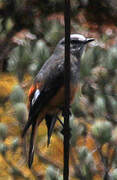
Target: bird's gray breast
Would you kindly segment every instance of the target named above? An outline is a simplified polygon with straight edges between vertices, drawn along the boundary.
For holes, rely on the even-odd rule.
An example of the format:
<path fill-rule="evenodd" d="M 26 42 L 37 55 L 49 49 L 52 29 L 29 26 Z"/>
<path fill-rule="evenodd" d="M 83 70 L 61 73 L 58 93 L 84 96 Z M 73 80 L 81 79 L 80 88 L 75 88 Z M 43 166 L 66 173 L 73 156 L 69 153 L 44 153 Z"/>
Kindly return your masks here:
<path fill-rule="evenodd" d="M 50 57 L 43 66 L 40 71 L 37 75 L 35 79 L 35 81 L 43 81 L 47 80 L 47 81 L 52 79 L 56 76 L 58 77 L 62 73 L 64 76 L 64 55 L 62 52 L 61 56 L 59 55 L 60 56 L 55 55 L 55 54 Z M 77 83 L 79 79 L 80 69 L 80 60 L 79 60 L 75 57 L 71 55 L 70 60 L 70 81 L 73 83 Z M 64 78 L 63 76 L 63 80 L 64 82 Z"/>
<path fill-rule="evenodd" d="M 71 57 L 71 64 L 70 62 L 71 66 L 70 68 L 71 68 L 70 80 L 71 78 L 71 83 L 75 83 L 74 84 L 78 83 L 80 76 L 80 60 L 76 58 L 75 60 L 74 57 Z"/>

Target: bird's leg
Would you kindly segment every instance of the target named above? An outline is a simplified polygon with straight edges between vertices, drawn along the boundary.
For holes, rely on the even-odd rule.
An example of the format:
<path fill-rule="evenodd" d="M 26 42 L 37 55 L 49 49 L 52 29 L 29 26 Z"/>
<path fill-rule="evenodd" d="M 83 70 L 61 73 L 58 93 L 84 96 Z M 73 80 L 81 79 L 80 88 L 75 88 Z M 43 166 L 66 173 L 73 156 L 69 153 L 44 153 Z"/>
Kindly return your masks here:
<path fill-rule="evenodd" d="M 69 134 L 69 139 L 70 139 L 72 135 L 71 133 L 71 129 L 70 127 L 68 132 Z M 64 127 L 61 131 L 61 133 L 64 137 Z"/>
<path fill-rule="evenodd" d="M 59 118 L 57 115 L 57 118 L 62 126 L 63 128 L 60 132 L 61 132 L 62 135 L 64 135 L 64 124 Z"/>
<path fill-rule="evenodd" d="M 70 117 L 72 115 L 71 106 L 69 104 L 69 110 L 68 108 L 69 111 L 68 112 Z M 71 132 L 71 128 L 68 129 L 69 139 L 70 139 L 72 135 Z M 66 115 L 66 114 L 64 107 L 62 113 L 63 117 L 67 116 Z M 64 127 L 61 132 L 64 136 Z"/>
<path fill-rule="evenodd" d="M 62 126 L 64 127 L 64 123 L 60 120 L 58 116 L 57 117 L 57 118 Z"/>
<path fill-rule="evenodd" d="M 61 131 L 62 135 L 64 135 L 64 123 L 60 120 L 58 116 L 57 117 L 57 118 L 61 124 L 63 128 Z M 69 138 L 71 138 L 71 127 L 69 130 Z"/>
<path fill-rule="evenodd" d="M 70 117 L 72 115 L 71 106 L 69 106 L 69 111 L 68 112 Z M 65 114 L 65 110 L 66 109 L 62 108 L 62 115 L 64 118 Z"/>

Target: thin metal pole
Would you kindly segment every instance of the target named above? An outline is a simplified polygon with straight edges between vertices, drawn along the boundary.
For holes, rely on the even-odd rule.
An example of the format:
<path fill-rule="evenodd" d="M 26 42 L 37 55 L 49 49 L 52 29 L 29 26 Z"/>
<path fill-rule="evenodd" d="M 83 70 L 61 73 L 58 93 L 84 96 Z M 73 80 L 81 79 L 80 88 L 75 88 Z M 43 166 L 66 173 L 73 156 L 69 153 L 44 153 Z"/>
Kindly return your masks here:
<path fill-rule="evenodd" d="M 64 64 L 65 72 L 64 76 L 65 80 L 65 101 L 64 118 L 64 171 L 63 176 L 64 178 L 62 179 L 67 180 L 69 179 L 69 140 L 70 136 L 69 119 L 69 114 L 70 110 L 69 112 L 70 96 L 70 0 L 65 0 L 65 9 L 64 13 L 65 27 L 65 60 Z"/>

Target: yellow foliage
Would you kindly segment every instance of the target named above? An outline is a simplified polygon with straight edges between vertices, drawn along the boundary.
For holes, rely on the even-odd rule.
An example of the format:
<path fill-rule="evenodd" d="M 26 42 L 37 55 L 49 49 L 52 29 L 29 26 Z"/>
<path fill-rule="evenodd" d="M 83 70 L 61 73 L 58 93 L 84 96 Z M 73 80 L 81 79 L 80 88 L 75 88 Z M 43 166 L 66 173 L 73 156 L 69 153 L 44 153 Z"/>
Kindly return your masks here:
<path fill-rule="evenodd" d="M 86 145 L 89 150 L 92 151 L 96 149 L 96 147 L 94 139 L 89 135 L 86 137 Z"/>
<path fill-rule="evenodd" d="M 12 144 L 14 137 L 13 136 L 9 136 L 5 139 L 4 143 L 8 146 L 6 147 L 10 147 L 11 143 Z"/>
<path fill-rule="evenodd" d="M 93 180 L 103 180 L 101 176 L 98 174 L 96 174 L 93 178 Z"/>
<path fill-rule="evenodd" d="M 13 180 L 12 176 L 8 174 L 8 164 L 5 160 L 1 154 L 0 156 L 0 180 Z"/>
<path fill-rule="evenodd" d="M 35 171 L 36 172 L 40 175 L 45 175 L 47 167 L 48 167 L 48 164 L 41 163 L 43 162 L 41 161 L 37 158 L 37 155 L 35 155 L 34 160 L 34 162 L 32 166 Z"/>
<path fill-rule="evenodd" d="M 109 144 L 107 143 L 102 146 L 102 150 L 103 156 L 107 157 L 109 154 L 108 155 L 109 149 Z"/>
<path fill-rule="evenodd" d="M 18 83 L 16 77 L 12 75 L 8 74 L 10 73 L 6 74 L 8 73 L 4 74 L 1 73 L 0 76 L 0 97 L 4 97 L 3 98 L 9 95 L 10 94 L 13 87 L 15 85 Z"/>
<path fill-rule="evenodd" d="M 2 155 L 0 153 L 0 172 L 4 172 L 7 168 L 8 166 Z M 0 175 L 1 175 L 1 174 L 0 173 Z"/>
<path fill-rule="evenodd" d="M 1 173 L 0 176 L 0 180 L 13 180 L 13 177 L 10 175 L 5 171 Z"/>
<path fill-rule="evenodd" d="M 46 135 L 47 133 L 47 129 L 45 123 L 45 121 L 42 121 L 38 128 L 38 134 L 40 138 Z"/>
<path fill-rule="evenodd" d="M 28 74 L 25 74 L 24 77 L 23 83 L 27 83 L 31 81 L 32 81 L 32 77 Z"/>
<path fill-rule="evenodd" d="M 22 167 L 22 164 L 20 168 L 25 178 L 28 178 L 30 180 L 35 180 L 35 179 L 29 168 L 23 165 Z"/>
<path fill-rule="evenodd" d="M 47 145 L 47 144 L 43 146 L 40 147 L 39 145 L 40 152 L 44 157 L 48 157 L 46 158 L 52 160 L 52 161 L 58 163 L 56 164 L 62 165 L 63 161 L 63 143 L 57 136 L 53 134 L 51 138 L 51 144 L 50 144 L 48 148 Z"/>
<path fill-rule="evenodd" d="M 8 127 L 8 134 L 10 134 L 12 136 L 19 136 L 21 134 L 20 131 L 17 121 L 13 116 L 9 115 L 9 117 L 7 114 L 3 116 L 2 115 L 1 122 L 5 123 Z"/>
<path fill-rule="evenodd" d="M 95 151 L 93 154 L 93 155 L 96 165 L 100 165 L 101 163 L 101 161 L 100 156 L 98 151 Z"/>
<path fill-rule="evenodd" d="M 1 119 L 1 122 L 5 123 L 9 123 L 7 124 L 11 123 L 14 124 L 12 123 L 17 121 L 16 120 L 12 115 L 8 115 L 7 113 L 3 115 Z"/>
<path fill-rule="evenodd" d="M 1 116 L 4 112 L 3 108 L 1 106 L 0 109 L 0 118 Z"/>
<path fill-rule="evenodd" d="M 77 141 L 77 145 L 78 147 L 83 146 L 85 142 L 85 138 L 82 136 L 80 136 Z"/>
<path fill-rule="evenodd" d="M 94 140 L 89 134 L 86 138 L 86 144 L 85 144 L 88 149 L 92 152 L 93 152 L 93 154 L 94 160 L 97 166 L 98 170 L 102 170 L 103 166 L 102 168 L 101 162 L 100 155 L 96 147 L 96 145 Z"/>

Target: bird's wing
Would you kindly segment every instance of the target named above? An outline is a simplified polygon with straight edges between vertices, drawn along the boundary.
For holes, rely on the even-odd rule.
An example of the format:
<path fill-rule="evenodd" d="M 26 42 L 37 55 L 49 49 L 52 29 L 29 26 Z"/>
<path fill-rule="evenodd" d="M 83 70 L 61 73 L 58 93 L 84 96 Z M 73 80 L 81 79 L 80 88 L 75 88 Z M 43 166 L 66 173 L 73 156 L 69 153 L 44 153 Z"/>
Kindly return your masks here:
<path fill-rule="evenodd" d="M 37 125 L 37 118 L 39 114 L 43 109 L 56 94 L 59 90 L 64 84 L 64 59 L 61 59 L 61 57 L 57 59 L 53 63 L 53 58 L 46 62 L 36 77 L 34 86 L 32 86 L 29 92 L 30 106 L 29 111 L 29 115 L 28 120 L 24 128 L 22 135 L 22 137 L 24 137 L 27 131 L 32 124 L 32 130 L 30 139 L 29 158 L 28 163 L 29 167 L 31 167 L 33 159 L 34 151 L 34 137 L 36 133 Z M 50 136 L 48 137 L 51 137 L 51 133 L 53 128 L 53 123 L 52 121 L 51 126 L 49 132 Z M 55 122 L 55 119 L 54 120 Z"/>
<path fill-rule="evenodd" d="M 41 86 L 41 90 L 37 89 L 33 92 L 33 97 L 31 98 L 29 114 L 29 117 L 24 129 L 23 132 L 22 136 L 25 136 L 26 133 L 31 124 L 36 120 L 39 114 L 42 110 L 56 94 L 59 89 L 64 85 L 64 67 L 62 63 L 61 68 L 57 66 L 48 76 L 42 86 L 39 84 Z"/>

